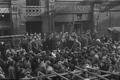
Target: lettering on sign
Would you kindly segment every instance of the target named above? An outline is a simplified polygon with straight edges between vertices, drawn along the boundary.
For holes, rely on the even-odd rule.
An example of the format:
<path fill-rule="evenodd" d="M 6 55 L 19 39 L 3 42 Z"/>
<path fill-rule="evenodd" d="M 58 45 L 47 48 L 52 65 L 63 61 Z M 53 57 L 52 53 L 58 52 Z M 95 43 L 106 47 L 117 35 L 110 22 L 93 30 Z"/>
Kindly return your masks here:
<path fill-rule="evenodd" d="M 74 2 L 70 3 L 72 2 L 60 3 L 62 2 L 56 2 L 54 6 L 55 8 L 53 9 L 56 9 L 56 12 L 63 13 L 88 13 L 92 10 L 91 9 L 90 5 L 79 5 L 78 3 Z"/>

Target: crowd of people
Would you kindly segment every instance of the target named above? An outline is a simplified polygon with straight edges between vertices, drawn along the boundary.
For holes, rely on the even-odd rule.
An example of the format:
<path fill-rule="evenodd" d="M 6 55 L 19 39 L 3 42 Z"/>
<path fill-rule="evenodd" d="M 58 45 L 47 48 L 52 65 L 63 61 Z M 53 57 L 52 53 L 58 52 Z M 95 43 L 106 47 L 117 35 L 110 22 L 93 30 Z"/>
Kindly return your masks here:
<path fill-rule="evenodd" d="M 47 33 L 41 34 L 42 33 L 36 34 L 26 34 L 25 33 L 24 38 L 20 39 L 18 43 L 15 45 L 20 45 L 17 47 L 13 47 L 12 44 L 4 43 L 6 42 L 1 42 L 0 47 L 0 79 L 6 79 L 4 78 L 11 79 L 19 79 L 23 78 L 23 79 L 36 77 L 36 76 L 40 75 L 40 71 L 41 72 L 46 75 L 47 74 L 51 74 L 55 72 L 58 73 L 63 73 L 67 71 L 72 71 L 76 70 L 75 66 L 77 66 L 83 68 L 94 68 L 100 70 L 108 71 L 113 72 L 120 72 L 120 42 L 118 41 L 114 41 L 110 38 L 106 37 L 105 36 L 98 39 L 96 38 L 91 37 L 90 33 L 87 33 L 83 35 L 78 36 L 75 32 L 71 33 L 66 32 L 64 33 L 60 32 L 62 33 L 55 33 L 45 34 Z M 86 77 L 88 76 L 80 75 Z"/>

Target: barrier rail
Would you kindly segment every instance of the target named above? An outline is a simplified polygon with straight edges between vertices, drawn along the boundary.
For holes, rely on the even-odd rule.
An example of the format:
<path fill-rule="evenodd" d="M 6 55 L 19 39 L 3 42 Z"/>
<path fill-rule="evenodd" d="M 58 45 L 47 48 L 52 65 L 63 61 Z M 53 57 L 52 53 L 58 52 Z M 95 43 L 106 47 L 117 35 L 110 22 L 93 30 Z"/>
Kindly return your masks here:
<path fill-rule="evenodd" d="M 90 72 L 79 67 L 75 66 L 77 69 L 84 71 L 88 73 L 96 76 L 100 78 L 106 80 L 110 80 L 108 79 L 103 77 L 103 76 Z"/>
<path fill-rule="evenodd" d="M 52 78 L 58 76 L 66 80 L 71 80 L 63 76 L 67 75 L 72 74 L 77 76 L 78 77 L 83 80 L 84 80 L 84 78 L 80 78 L 80 76 L 76 75 L 76 74 L 80 73 L 80 70 L 77 71 L 71 71 L 73 72 L 68 71 L 64 73 L 60 73 L 54 72 L 51 74 L 49 74 L 45 75 L 44 73 L 40 72 L 41 75 L 36 77 L 34 77 L 30 79 L 31 80 L 32 79 L 39 80 L 37 79 L 41 78 L 41 76 L 42 76 L 43 77 L 47 78 L 48 80 L 52 80 Z M 19 79 L 22 80 L 26 80 L 26 79 L 24 78 Z M 27 79 L 28 80 L 29 79 Z"/>
<path fill-rule="evenodd" d="M 47 76 L 45 74 L 39 71 L 39 73 L 43 76 Z M 51 78 L 49 77 L 45 77 L 49 80 L 51 80 Z M 38 76 L 38 78 L 39 78 L 39 77 Z"/>
<path fill-rule="evenodd" d="M 73 72 L 68 71 L 68 73 L 72 74 L 77 77 L 83 80 L 85 79 L 83 77 L 76 74 L 71 73 Z"/>
<path fill-rule="evenodd" d="M 106 75 L 102 75 L 102 77 L 106 77 L 112 75 L 110 74 L 104 74 Z M 99 78 L 97 77 L 90 77 L 89 79 L 91 80 Z"/>
<path fill-rule="evenodd" d="M 110 75 L 113 73 L 109 74 L 101 75 L 87 71 L 83 69 L 76 66 L 77 69 L 80 69 L 77 71 L 71 71 L 73 72 L 68 71 L 64 73 L 61 73 L 53 72 L 53 74 L 51 74 L 45 75 L 45 74 L 41 72 L 39 73 L 42 75 L 37 77 L 33 77 L 32 79 L 39 80 L 37 79 L 41 78 L 41 76 L 45 77 L 46 78 L 49 80 L 52 80 L 52 78 L 58 76 L 63 79 L 67 80 L 71 80 L 70 79 L 65 77 L 65 75 L 69 75 L 72 74 L 72 75 L 77 77 L 81 80 L 90 79 L 88 80 L 100 79 L 98 78 L 105 80 L 110 80 L 104 77 L 112 76 Z M 93 77 L 85 78 L 77 74 L 81 72 L 81 70 L 93 75 L 94 76 L 96 77 Z M 22 78 L 22 79 L 19 80 L 31 80 L 31 79 L 27 79 Z M 108 72 L 107 71 L 107 73 L 108 73 Z"/>
<path fill-rule="evenodd" d="M 120 72 L 111 72 L 102 70 L 98 70 L 91 68 L 87 68 L 89 69 L 102 72 L 108 74 L 115 75 L 119 76 L 120 74 Z"/>
<path fill-rule="evenodd" d="M 34 77 L 32 79 L 38 80 L 39 78 L 41 78 L 42 75 L 43 77 L 47 78 L 48 80 L 52 80 L 53 77 L 59 76 L 61 79 L 70 80 L 69 78 L 65 77 L 65 75 L 69 75 L 72 74 L 74 76 L 78 77 L 80 80 L 86 80 L 86 79 L 89 79 L 89 80 L 94 80 L 94 79 L 103 79 L 103 80 L 110 80 L 105 77 L 108 77 L 111 76 L 112 74 L 114 74 L 114 75 L 118 75 L 118 73 L 110 73 L 109 71 L 102 71 L 102 70 L 97 70 L 105 73 L 107 74 L 101 75 L 96 73 L 90 72 L 77 66 L 75 66 L 76 69 L 79 69 L 75 71 L 67 71 L 65 73 L 57 73 L 57 72 L 53 72 L 52 74 L 48 74 L 46 75 L 44 73 L 40 72 L 41 76 L 38 76 L 38 77 Z M 82 74 L 81 71 L 86 72 L 94 76 L 93 77 L 85 78 L 80 75 L 78 75 L 79 73 Z M 23 78 L 19 80 L 26 80 L 26 79 Z M 27 79 L 27 80 L 31 80 L 31 79 Z M 41 80 L 42 80 L 42 79 Z"/>

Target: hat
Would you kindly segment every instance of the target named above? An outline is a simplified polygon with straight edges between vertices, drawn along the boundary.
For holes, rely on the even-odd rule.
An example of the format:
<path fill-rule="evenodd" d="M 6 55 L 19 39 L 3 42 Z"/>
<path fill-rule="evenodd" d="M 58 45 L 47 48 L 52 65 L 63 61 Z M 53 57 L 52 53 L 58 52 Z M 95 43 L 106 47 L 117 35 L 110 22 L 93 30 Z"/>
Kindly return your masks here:
<path fill-rule="evenodd" d="M 100 39 L 96 39 L 96 41 L 100 42 Z"/>
<path fill-rule="evenodd" d="M 2 46 L 4 43 L 5 42 L 1 42 Z"/>
<path fill-rule="evenodd" d="M 84 47 L 83 48 L 83 49 L 87 49 L 87 46 L 86 46 Z"/>

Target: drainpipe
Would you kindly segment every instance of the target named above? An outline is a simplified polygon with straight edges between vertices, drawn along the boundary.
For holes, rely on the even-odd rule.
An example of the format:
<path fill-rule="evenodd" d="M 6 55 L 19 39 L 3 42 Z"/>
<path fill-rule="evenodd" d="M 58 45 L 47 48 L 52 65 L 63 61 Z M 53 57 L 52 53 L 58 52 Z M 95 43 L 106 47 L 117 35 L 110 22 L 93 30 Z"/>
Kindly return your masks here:
<path fill-rule="evenodd" d="M 112 27 L 111 22 L 111 11 L 109 9 L 109 27 Z"/>
<path fill-rule="evenodd" d="M 48 28 L 50 33 L 51 31 L 51 27 L 50 24 L 51 26 L 50 21 L 50 17 L 49 13 L 50 15 L 49 8 L 49 0 L 46 0 L 46 4 L 47 12 L 48 24 Z"/>
<path fill-rule="evenodd" d="M 91 32 L 94 32 L 94 27 L 95 29 L 94 22 L 94 3 L 92 3 L 94 2 L 90 3 L 91 8 L 90 15 L 90 22 Z"/>
<path fill-rule="evenodd" d="M 9 11 L 10 17 L 10 25 L 11 29 L 10 30 L 11 34 L 14 34 L 13 22 L 12 15 L 12 2 L 10 0 L 9 7 L 10 13 Z"/>

